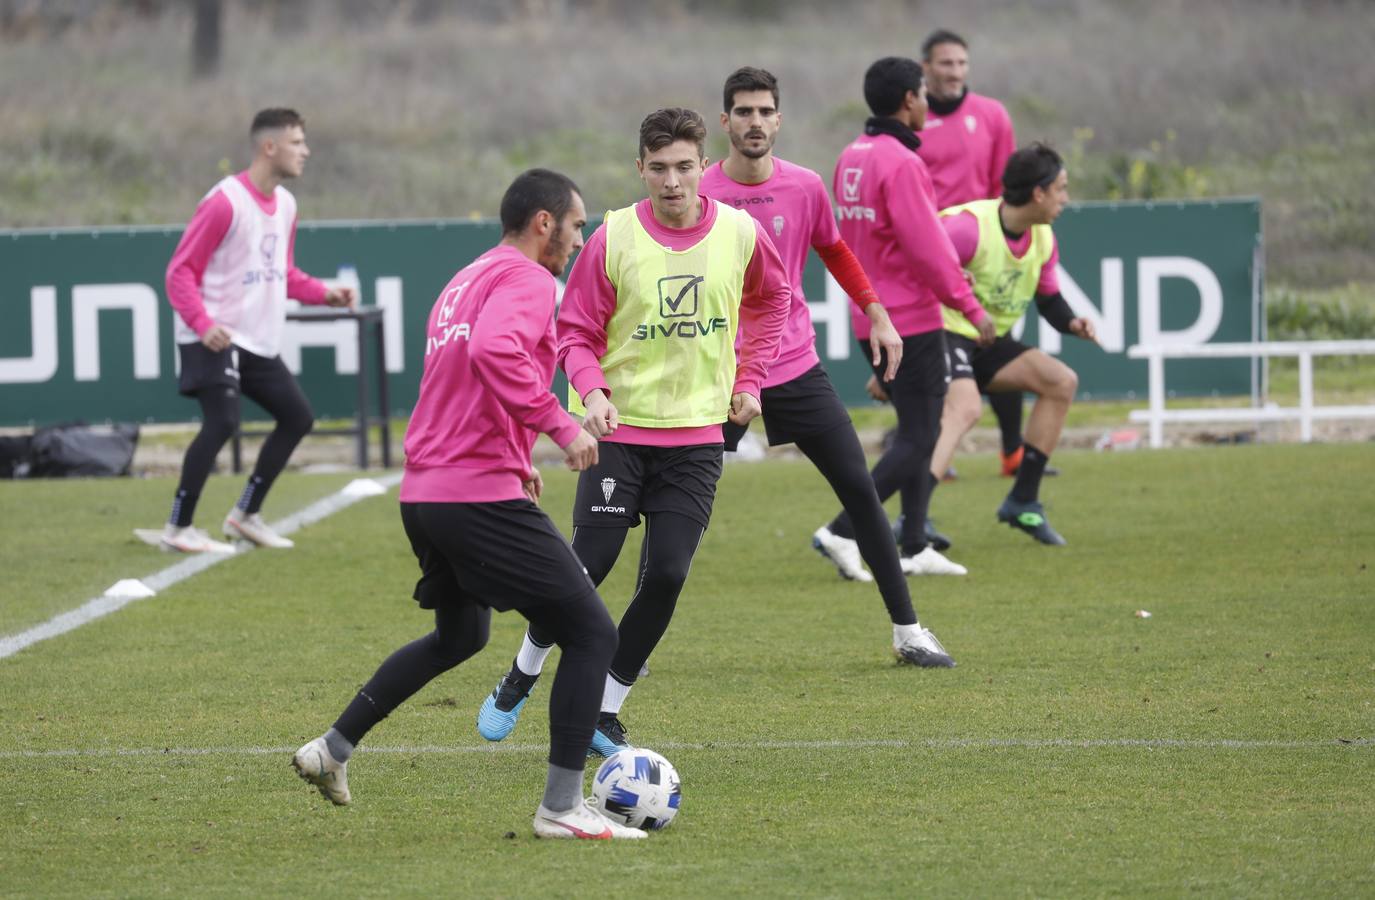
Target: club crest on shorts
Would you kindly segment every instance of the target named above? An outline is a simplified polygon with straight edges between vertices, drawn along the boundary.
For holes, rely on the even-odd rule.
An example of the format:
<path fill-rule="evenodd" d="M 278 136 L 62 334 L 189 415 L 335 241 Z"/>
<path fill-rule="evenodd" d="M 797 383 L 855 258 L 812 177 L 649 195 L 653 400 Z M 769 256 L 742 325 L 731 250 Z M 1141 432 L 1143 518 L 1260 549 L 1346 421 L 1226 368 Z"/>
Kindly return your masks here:
<path fill-rule="evenodd" d="M 615 490 L 616 482 L 614 478 L 608 477 L 601 480 L 601 487 L 605 502 L 609 503 Z"/>

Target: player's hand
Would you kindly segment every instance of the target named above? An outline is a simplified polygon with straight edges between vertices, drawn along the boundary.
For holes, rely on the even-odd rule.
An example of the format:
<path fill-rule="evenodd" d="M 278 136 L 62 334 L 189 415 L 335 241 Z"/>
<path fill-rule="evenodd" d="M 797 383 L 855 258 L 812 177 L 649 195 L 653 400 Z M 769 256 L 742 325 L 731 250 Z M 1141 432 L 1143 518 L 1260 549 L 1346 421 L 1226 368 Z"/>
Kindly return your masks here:
<path fill-rule="evenodd" d="M 876 375 L 871 375 L 865 385 L 865 389 L 869 396 L 876 401 L 882 403 L 887 403 L 891 399 L 879 380 Z"/>
<path fill-rule="evenodd" d="M 595 389 L 582 399 L 587 410 L 581 426 L 594 438 L 602 438 L 615 432 L 619 425 L 618 411 L 605 392 L 601 389 Z"/>
<path fill-rule="evenodd" d="M 968 285 L 972 288 L 975 286 L 976 282 L 974 274 L 969 269 L 962 269 L 961 272 L 964 279 Z"/>
<path fill-rule="evenodd" d="M 875 367 L 880 363 L 882 351 L 887 353 L 887 364 L 884 371 L 883 381 L 892 381 L 895 377 L 902 359 L 903 347 L 902 337 L 893 326 L 886 310 L 879 303 L 873 303 L 864 308 L 872 324 L 870 343 L 872 354 L 872 363 Z"/>
<path fill-rule="evenodd" d="M 739 425 L 745 425 L 761 414 L 762 410 L 759 400 L 751 394 L 744 392 L 737 392 L 732 396 L 731 405 L 731 410 L 728 417 L 730 422 Z"/>
<path fill-rule="evenodd" d="M 571 471 L 583 471 L 596 464 L 598 460 L 598 444 L 596 439 L 585 430 L 580 429 L 575 437 L 569 444 L 562 448 L 565 454 L 565 463 Z"/>
<path fill-rule="evenodd" d="M 214 352 L 218 352 L 228 348 L 232 343 L 233 339 L 232 332 L 226 327 L 216 323 L 202 335 L 201 341 L 205 347 Z"/>
<path fill-rule="evenodd" d="M 990 316 L 985 316 L 983 320 L 976 326 L 979 335 L 977 340 L 977 344 L 982 347 L 987 347 L 993 344 L 996 339 L 996 328 Z"/>
<path fill-rule="evenodd" d="M 1072 334 L 1085 340 L 1091 341 L 1097 344 L 1101 347 L 1101 343 L 1098 339 L 1094 325 L 1089 319 L 1080 317 L 1071 320 L 1069 327 Z"/>
<path fill-rule="evenodd" d="M 542 491 L 543 484 L 541 476 L 537 468 L 531 467 L 531 478 L 522 482 L 522 488 L 525 495 L 532 502 L 538 504 Z"/>
<path fill-rule="evenodd" d="M 351 309 L 356 307 L 357 299 L 356 291 L 350 286 L 341 286 L 328 289 L 325 298 L 326 304 L 332 307 L 346 307 Z"/>

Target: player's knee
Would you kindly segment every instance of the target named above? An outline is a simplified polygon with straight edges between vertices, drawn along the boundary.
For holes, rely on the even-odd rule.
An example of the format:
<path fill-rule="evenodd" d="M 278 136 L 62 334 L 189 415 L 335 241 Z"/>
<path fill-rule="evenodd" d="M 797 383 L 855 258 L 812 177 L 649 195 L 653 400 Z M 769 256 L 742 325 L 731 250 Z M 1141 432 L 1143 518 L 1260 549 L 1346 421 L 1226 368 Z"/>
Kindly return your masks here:
<path fill-rule="evenodd" d="M 645 596 L 662 596 L 667 595 L 676 596 L 687 579 L 691 564 L 691 556 L 684 554 L 665 559 L 651 560 L 642 579 L 641 594 Z"/>
<path fill-rule="evenodd" d="M 947 413 L 951 418 L 951 426 L 957 429 L 962 433 L 967 431 L 975 425 L 983 411 L 976 396 L 973 402 L 958 400 L 950 404 L 947 408 Z"/>
<path fill-rule="evenodd" d="M 1078 375 L 1067 366 L 1061 364 L 1051 384 L 1052 395 L 1057 399 L 1067 403 L 1072 402 L 1077 392 L 1078 384 Z"/>

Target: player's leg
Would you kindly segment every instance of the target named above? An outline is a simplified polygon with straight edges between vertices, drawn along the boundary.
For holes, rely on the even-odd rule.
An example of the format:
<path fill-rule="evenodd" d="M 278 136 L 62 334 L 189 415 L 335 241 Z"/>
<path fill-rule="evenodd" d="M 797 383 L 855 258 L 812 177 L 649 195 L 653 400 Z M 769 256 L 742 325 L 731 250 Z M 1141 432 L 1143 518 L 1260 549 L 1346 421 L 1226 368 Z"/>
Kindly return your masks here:
<path fill-rule="evenodd" d="M 1026 348 L 997 370 L 988 381 L 989 391 L 1028 390 L 1038 395 L 1027 424 L 1022 462 L 1011 491 L 998 512 L 998 519 L 1030 534 L 1041 542 L 1053 545 L 1065 544 L 1064 539 L 1048 524 L 1039 497 L 1040 484 L 1050 456 L 1058 445 L 1064 422 L 1078 386 L 1077 376 L 1067 365 L 1037 349 Z"/>
<path fill-rule="evenodd" d="M 1023 404 L 1024 400 L 1022 392 L 1006 392 L 1004 393 L 989 393 L 988 398 L 990 407 L 993 411 L 1000 431 L 1001 448 L 1000 455 L 1002 474 L 1009 477 L 1014 475 L 1020 462 L 1023 441 L 1022 432 Z"/>
<path fill-rule="evenodd" d="M 290 548 L 294 542 L 279 535 L 264 522 L 260 514 L 262 503 L 275 480 L 284 469 L 295 447 L 314 428 L 314 414 L 303 391 L 280 357 L 268 358 L 244 352 L 240 360 L 243 393 L 271 415 L 276 423 L 260 450 L 253 470 L 238 501 L 224 521 L 223 532 L 232 537 L 241 537 L 263 547 Z"/>

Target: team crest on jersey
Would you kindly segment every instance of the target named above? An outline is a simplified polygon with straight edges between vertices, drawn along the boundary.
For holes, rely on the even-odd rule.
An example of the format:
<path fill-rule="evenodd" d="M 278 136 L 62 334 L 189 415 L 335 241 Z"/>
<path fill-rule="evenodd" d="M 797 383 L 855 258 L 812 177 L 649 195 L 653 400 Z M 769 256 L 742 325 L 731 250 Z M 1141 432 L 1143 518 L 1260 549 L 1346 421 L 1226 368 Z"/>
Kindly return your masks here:
<path fill-rule="evenodd" d="M 859 198 L 859 184 L 864 170 L 857 168 L 848 168 L 842 172 L 842 195 L 845 202 L 857 202 Z"/>
<path fill-rule="evenodd" d="M 658 286 L 661 318 L 683 318 L 697 315 L 699 299 L 699 288 L 704 281 L 704 277 L 696 275 L 674 275 L 659 279 Z"/>
<path fill-rule="evenodd" d="M 260 251 L 262 255 L 264 268 L 271 269 L 275 258 L 275 251 L 278 240 L 278 235 L 274 233 L 263 236 L 260 246 Z"/>
<path fill-rule="evenodd" d="M 968 132 L 972 134 L 976 131 L 977 125 L 977 120 L 975 116 L 971 114 L 964 116 L 964 121 Z"/>
<path fill-rule="evenodd" d="M 780 215 L 773 216 L 772 223 L 773 228 L 776 237 L 781 237 L 785 225 L 785 221 L 784 217 Z"/>

